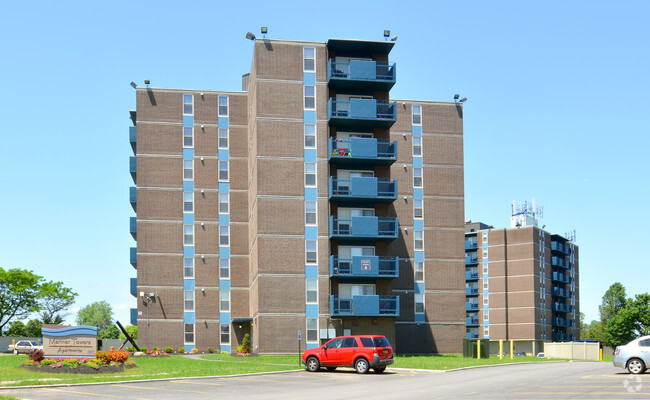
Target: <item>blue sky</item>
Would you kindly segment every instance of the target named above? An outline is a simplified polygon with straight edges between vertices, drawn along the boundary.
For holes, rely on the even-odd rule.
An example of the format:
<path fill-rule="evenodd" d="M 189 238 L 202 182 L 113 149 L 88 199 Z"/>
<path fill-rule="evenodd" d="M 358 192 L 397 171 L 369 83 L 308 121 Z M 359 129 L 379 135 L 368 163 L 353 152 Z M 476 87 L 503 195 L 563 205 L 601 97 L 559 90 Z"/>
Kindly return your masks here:
<path fill-rule="evenodd" d="M 239 91 L 242 75 L 250 70 L 253 43 L 243 37 L 248 30 L 258 35 L 260 26 L 269 26 L 268 38 L 319 41 L 335 38 L 381 40 L 384 28 L 399 37 L 390 58 L 398 64 L 398 83 L 391 92 L 392 98 L 451 101 L 455 92 L 469 98 L 465 106 L 465 158 L 466 218 L 504 228 L 509 222 L 511 201 L 536 199 L 545 208 L 541 224 L 560 235 L 575 229 L 581 253 L 581 304 L 587 320 L 597 319 L 601 297 L 612 282 L 621 281 L 630 295 L 648 291 L 647 279 L 639 279 L 645 260 L 642 243 L 648 238 L 643 220 L 648 204 L 648 159 L 650 115 L 648 2 L 482 1 L 444 2 L 267 2 L 159 1 L 63 2 L 26 1 L 5 3 L 0 20 L 3 90 L 0 102 L 4 148 L 0 176 L 5 195 L 0 197 L 0 267 L 30 269 L 50 280 L 60 280 L 79 293 L 77 308 L 102 299 L 112 304 L 117 320 L 129 323 L 128 309 L 136 305 L 127 285 L 136 272 L 129 263 L 129 247 L 136 245 L 129 233 L 129 217 L 134 215 L 127 194 L 133 183 L 128 171 L 130 110 L 135 108 L 135 92 L 128 84 L 150 78 L 154 87 Z"/>

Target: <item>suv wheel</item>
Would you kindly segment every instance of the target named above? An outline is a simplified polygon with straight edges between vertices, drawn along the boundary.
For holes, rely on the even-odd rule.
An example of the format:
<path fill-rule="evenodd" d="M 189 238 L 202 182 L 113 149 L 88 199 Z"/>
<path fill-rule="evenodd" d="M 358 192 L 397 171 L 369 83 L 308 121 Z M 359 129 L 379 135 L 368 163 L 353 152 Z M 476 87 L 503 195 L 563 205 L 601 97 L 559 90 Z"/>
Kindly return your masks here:
<path fill-rule="evenodd" d="M 359 358 L 355 363 L 355 369 L 357 373 L 363 374 L 368 373 L 369 369 L 369 365 L 367 360 L 364 358 Z"/>
<path fill-rule="evenodd" d="M 307 365 L 307 370 L 310 372 L 317 372 L 320 368 L 320 363 L 316 357 L 312 357 L 308 358 L 306 363 Z"/>
<path fill-rule="evenodd" d="M 382 373 L 386 370 L 386 366 L 380 366 L 382 367 L 378 367 L 374 368 L 375 373 Z"/>
<path fill-rule="evenodd" d="M 641 374 L 645 372 L 646 367 L 644 363 L 641 359 L 636 358 L 632 358 L 634 359 L 629 360 L 627 366 L 628 371 L 633 374 Z"/>

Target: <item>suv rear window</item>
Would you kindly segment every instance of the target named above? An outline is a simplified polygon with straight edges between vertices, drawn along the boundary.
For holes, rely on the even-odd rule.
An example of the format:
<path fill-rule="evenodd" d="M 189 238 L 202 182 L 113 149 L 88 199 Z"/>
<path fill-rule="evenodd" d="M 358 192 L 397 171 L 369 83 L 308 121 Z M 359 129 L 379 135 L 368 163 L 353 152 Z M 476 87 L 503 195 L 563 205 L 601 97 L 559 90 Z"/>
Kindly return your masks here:
<path fill-rule="evenodd" d="M 373 342 L 372 338 L 361 337 L 360 339 L 362 343 L 363 347 L 375 347 Z"/>
<path fill-rule="evenodd" d="M 378 338 L 374 338 L 374 343 L 375 347 L 390 347 L 390 343 L 388 341 L 385 337 L 382 337 Z"/>

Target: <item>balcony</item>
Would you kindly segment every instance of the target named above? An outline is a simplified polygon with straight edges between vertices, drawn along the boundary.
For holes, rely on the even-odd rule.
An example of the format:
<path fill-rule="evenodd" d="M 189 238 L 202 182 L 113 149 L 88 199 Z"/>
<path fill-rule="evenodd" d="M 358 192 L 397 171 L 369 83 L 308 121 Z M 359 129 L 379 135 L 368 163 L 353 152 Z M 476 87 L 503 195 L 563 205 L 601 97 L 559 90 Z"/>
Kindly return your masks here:
<path fill-rule="evenodd" d="M 133 325 L 137 325 L 137 318 L 138 314 L 137 312 L 137 308 L 131 308 L 130 311 L 130 324 Z"/>
<path fill-rule="evenodd" d="M 571 297 L 571 291 L 563 288 L 554 286 L 552 289 L 552 296 L 556 297 L 569 298 Z"/>
<path fill-rule="evenodd" d="M 465 255 L 465 265 L 477 265 L 478 263 L 478 257 L 476 256 Z"/>
<path fill-rule="evenodd" d="M 399 277 L 399 257 L 369 256 L 353 256 L 350 258 L 340 258 L 331 254 L 329 261 L 330 277 L 347 278 L 384 278 L 391 279 Z"/>
<path fill-rule="evenodd" d="M 130 250 L 130 262 L 133 267 L 137 269 L 137 248 L 135 247 L 131 247 Z"/>
<path fill-rule="evenodd" d="M 473 303 L 467 302 L 466 305 L 466 311 L 478 311 L 479 307 L 478 303 Z"/>
<path fill-rule="evenodd" d="M 130 293 L 135 297 L 137 297 L 137 278 L 130 278 Z"/>
<path fill-rule="evenodd" d="M 466 287 L 466 296 L 478 296 L 479 292 L 479 291 L 478 287 Z"/>
<path fill-rule="evenodd" d="M 346 140 L 332 137 L 328 143 L 329 162 L 334 164 L 343 165 L 377 165 L 388 166 L 394 163 L 397 159 L 397 141 L 391 142 L 374 138 L 352 137 Z"/>
<path fill-rule="evenodd" d="M 135 241 L 136 239 L 137 241 L 137 218 L 135 217 L 130 217 L 130 232 Z"/>
<path fill-rule="evenodd" d="M 569 255 L 571 254 L 571 250 L 569 246 L 563 243 L 555 241 L 551 241 L 551 249 L 552 251 L 556 251 L 566 254 L 564 255 Z"/>
<path fill-rule="evenodd" d="M 566 260 L 562 257 L 551 257 L 551 265 L 554 266 L 566 269 L 570 269 L 571 267 L 571 262 Z"/>
<path fill-rule="evenodd" d="M 396 71 L 395 64 L 389 64 L 381 63 L 371 60 L 351 60 L 347 63 L 330 60 L 327 67 L 328 87 L 340 90 L 384 91 L 389 91 L 394 85 L 396 81 Z"/>
<path fill-rule="evenodd" d="M 391 295 L 382 296 L 378 295 L 368 295 L 352 296 L 352 298 L 340 298 L 333 294 L 330 298 L 330 312 L 332 316 L 383 316 L 394 317 L 399 316 L 399 296 Z"/>
<path fill-rule="evenodd" d="M 131 126 L 133 127 L 129 127 L 129 139 L 134 155 L 136 154 L 136 145 L 137 131 L 135 126 Z"/>
<path fill-rule="evenodd" d="M 570 284 L 571 282 L 571 277 L 560 272 L 552 272 L 552 276 L 551 280 L 554 282 L 560 282 L 566 284 Z"/>
<path fill-rule="evenodd" d="M 335 177 L 330 177 L 329 182 L 329 200 L 337 202 L 341 204 L 368 201 L 375 203 L 391 203 L 397 199 L 397 180 L 391 180 L 373 177 L 352 177 L 348 180 L 342 180 Z"/>
<path fill-rule="evenodd" d="M 356 216 L 345 219 L 341 219 L 331 216 L 329 222 L 330 239 L 366 240 L 377 240 L 390 241 L 399 238 L 399 229 L 398 218 L 369 216 Z"/>
<path fill-rule="evenodd" d="M 135 184 L 136 182 L 136 169 L 137 161 L 136 157 L 132 156 L 130 157 L 129 158 L 129 167 L 130 173 L 134 182 Z"/>
<path fill-rule="evenodd" d="M 553 334 L 552 332 L 552 341 L 558 341 L 563 342 L 568 341 L 572 341 L 572 336 L 571 334 L 561 333 L 554 332 Z"/>
<path fill-rule="evenodd" d="M 466 281 L 471 281 L 478 280 L 479 276 L 478 272 L 476 271 L 466 271 Z"/>
<path fill-rule="evenodd" d="M 466 326 L 469 327 L 475 327 L 479 325 L 479 321 L 478 318 L 473 318 L 469 317 L 467 318 L 466 319 Z"/>
<path fill-rule="evenodd" d="M 559 327 L 563 327 L 567 328 L 572 327 L 572 320 L 564 319 L 566 318 L 553 318 L 552 321 L 552 326 Z"/>
<path fill-rule="evenodd" d="M 470 332 L 466 333 L 466 338 L 469 339 L 478 339 L 479 335 L 480 334 L 476 333 L 475 333 Z"/>
<path fill-rule="evenodd" d="M 465 250 L 473 250 L 478 248 L 478 242 L 475 240 L 465 240 Z"/>
<path fill-rule="evenodd" d="M 388 103 L 378 102 L 377 99 L 353 98 L 348 101 L 340 101 L 330 98 L 328 102 L 328 121 L 331 126 L 335 126 L 341 128 L 357 128 L 361 127 L 368 128 L 377 128 L 388 129 L 396 122 L 396 102 Z"/>
<path fill-rule="evenodd" d="M 129 193 L 130 197 L 130 203 L 134 211 L 137 211 L 137 188 L 135 187 L 130 187 Z"/>
<path fill-rule="evenodd" d="M 552 311 L 557 312 L 570 313 L 572 310 L 572 306 L 564 303 L 558 302 L 553 302 L 551 307 Z"/>

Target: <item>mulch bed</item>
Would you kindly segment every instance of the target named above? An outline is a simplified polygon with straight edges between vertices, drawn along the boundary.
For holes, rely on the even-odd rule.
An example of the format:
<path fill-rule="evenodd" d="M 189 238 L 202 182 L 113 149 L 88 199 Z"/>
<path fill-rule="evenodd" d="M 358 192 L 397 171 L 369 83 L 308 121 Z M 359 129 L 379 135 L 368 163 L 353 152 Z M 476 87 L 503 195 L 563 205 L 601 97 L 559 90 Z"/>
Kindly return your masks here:
<path fill-rule="evenodd" d="M 50 366 L 44 366 L 40 367 L 32 365 L 21 365 L 21 367 L 30 370 L 39 372 L 56 373 L 88 374 L 96 374 L 107 373 L 124 372 L 125 366 L 101 366 L 98 370 L 87 366 L 80 366 L 77 368 L 70 368 L 69 366 L 65 366 L 53 368 Z M 126 368 L 132 368 L 136 366 L 134 365 L 132 366 L 127 366 Z"/>

